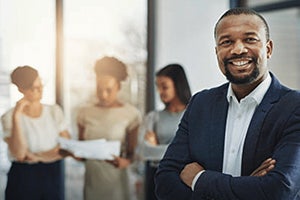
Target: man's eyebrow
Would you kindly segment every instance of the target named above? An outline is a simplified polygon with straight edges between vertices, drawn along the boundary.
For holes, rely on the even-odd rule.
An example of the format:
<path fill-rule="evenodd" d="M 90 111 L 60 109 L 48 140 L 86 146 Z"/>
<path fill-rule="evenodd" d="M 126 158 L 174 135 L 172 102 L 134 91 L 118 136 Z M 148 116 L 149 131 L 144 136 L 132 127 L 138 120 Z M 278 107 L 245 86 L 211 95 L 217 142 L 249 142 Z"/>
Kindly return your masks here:
<path fill-rule="evenodd" d="M 221 37 L 217 38 L 217 41 L 219 41 L 226 38 L 230 38 L 230 35 L 228 34 L 226 35 L 222 35 Z"/>
<path fill-rule="evenodd" d="M 220 40 L 229 38 L 232 36 L 229 34 L 225 34 L 227 35 L 223 35 L 218 38 L 217 37 L 217 41 L 221 41 Z M 247 32 L 243 34 L 247 36 L 253 35 L 258 36 L 257 32 L 251 31 Z"/>
<path fill-rule="evenodd" d="M 252 32 L 254 31 L 250 32 L 247 32 L 243 35 L 256 35 L 257 36 L 258 35 L 257 32 Z"/>

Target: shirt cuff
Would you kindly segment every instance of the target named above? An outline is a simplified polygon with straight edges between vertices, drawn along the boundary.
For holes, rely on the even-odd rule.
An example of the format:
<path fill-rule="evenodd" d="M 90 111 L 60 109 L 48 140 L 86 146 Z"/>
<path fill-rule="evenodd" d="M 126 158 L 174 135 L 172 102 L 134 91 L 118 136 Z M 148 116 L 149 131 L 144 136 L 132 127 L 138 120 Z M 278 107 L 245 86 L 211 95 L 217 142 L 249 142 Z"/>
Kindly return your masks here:
<path fill-rule="evenodd" d="M 198 179 L 201 175 L 204 171 L 205 173 L 205 170 L 201 170 L 203 171 L 198 172 L 194 178 L 192 182 L 192 186 L 191 184 L 192 191 L 194 191 L 194 188 L 196 183 Z"/>

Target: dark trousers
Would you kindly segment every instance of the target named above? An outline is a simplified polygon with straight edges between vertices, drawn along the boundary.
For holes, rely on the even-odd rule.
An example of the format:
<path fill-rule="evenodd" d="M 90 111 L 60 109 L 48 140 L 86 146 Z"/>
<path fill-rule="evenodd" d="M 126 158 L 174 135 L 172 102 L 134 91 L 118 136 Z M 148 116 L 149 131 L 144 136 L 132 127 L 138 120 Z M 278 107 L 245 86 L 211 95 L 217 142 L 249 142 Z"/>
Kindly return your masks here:
<path fill-rule="evenodd" d="M 64 200 L 64 180 L 63 161 L 57 161 L 53 163 L 45 163 L 29 164 L 23 163 L 13 162 L 11 167 L 8 173 L 7 180 L 7 184 L 5 192 L 5 199 L 8 200 Z"/>
<path fill-rule="evenodd" d="M 145 200 L 157 200 L 156 196 L 155 195 L 155 188 L 154 177 L 157 170 L 158 162 L 156 161 L 148 161 L 146 162 L 145 175 Z"/>

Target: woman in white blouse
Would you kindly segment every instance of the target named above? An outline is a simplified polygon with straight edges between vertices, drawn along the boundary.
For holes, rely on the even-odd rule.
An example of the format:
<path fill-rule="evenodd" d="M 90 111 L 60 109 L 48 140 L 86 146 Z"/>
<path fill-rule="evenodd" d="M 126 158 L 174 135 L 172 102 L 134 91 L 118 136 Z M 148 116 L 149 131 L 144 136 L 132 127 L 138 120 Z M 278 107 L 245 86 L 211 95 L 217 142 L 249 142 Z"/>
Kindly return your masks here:
<path fill-rule="evenodd" d="M 16 68 L 11 74 L 11 82 L 16 85 L 19 91 L 24 95 L 16 104 L 16 106 L 7 111 L 1 118 L 4 132 L 4 141 L 8 143 L 9 154 L 12 164 L 7 177 L 7 184 L 5 192 L 5 200 L 20 200 L 24 199 L 39 200 L 43 199 L 56 200 L 64 199 L 63 173 L 61 160 L 63 157 L 59 152 L 59 147 L 57 141 L 58 136 L 70 138 L 61 108 L 57 105 L 45 105 L 40 102 L 43 90 L 43 86 L 37 70 L 29 66 L 22 66 Z"/>

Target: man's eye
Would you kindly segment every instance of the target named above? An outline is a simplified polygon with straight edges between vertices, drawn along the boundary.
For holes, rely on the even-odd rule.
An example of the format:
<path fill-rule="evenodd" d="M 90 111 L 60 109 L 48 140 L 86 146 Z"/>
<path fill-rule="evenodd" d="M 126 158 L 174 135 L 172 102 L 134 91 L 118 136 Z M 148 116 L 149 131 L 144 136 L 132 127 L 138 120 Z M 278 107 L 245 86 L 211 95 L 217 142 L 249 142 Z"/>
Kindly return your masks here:
<path fill-rule="evenodd" d="M 247 38 L 246 41 L 250 43 L 254 43 L 258 41 L 258 39 L 254 38 Z"/>
<path fill-rule="evenodd" d="M 218 44 L 221 46 L 226 46 L 231 44 L 233 42 L 229 40 L 225 40 L 223 41 L 222 41 Z"/>

